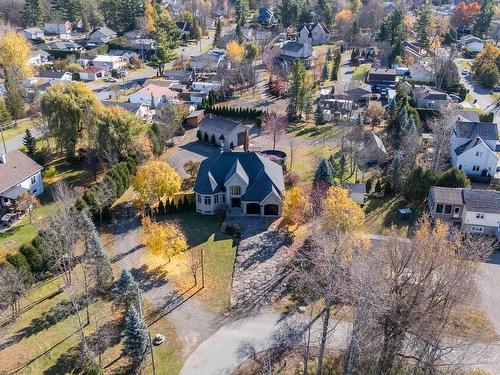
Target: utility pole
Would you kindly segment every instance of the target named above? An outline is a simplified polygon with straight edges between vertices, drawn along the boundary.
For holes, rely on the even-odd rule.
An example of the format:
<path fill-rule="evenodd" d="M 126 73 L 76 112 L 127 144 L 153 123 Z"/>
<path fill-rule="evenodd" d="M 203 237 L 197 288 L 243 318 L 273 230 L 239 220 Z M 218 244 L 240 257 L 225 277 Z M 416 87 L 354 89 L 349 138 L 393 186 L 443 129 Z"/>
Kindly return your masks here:
<path fill-rule="evenodd" d="M 0 123 L 0 133 L 2 137 L 2 140 L 4 148 L 4 153 L 6 154 L 7 152 L 6 145 L 3 132 L 3 126 L 1 122 Z"/>
<path fill-rule="evenodd" d="M 138 283 L 137 285 L 137 296 L 138 302 L 139 314 L 141 318 L 144 322 L 142 303 L 142 297 L 140 289 Z M 151 334 L 148 328 L 148 334 L 150 350 L 152 362 L 153 375 L 156 375 L 155 364 L 154 360 L 153 347 L 151 335 Z"/>
<path fill-rule="evenodd" d="M 205 280 L 204 263 L 204 250 L 202 247 L 201 252 L 201 261 L 202 279 L 202 289 L 204 288 L 205 284 Z"/>

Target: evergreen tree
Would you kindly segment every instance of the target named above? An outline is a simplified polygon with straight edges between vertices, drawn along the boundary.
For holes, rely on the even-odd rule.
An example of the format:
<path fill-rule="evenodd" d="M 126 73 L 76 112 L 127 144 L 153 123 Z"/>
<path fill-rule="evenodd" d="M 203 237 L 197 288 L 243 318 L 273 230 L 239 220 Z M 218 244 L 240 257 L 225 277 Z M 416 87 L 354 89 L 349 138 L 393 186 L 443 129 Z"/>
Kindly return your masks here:
<path fill-rule="evenodd" d="M 400 189 L 401 183 L 401 156 L 399 152 L 394 156 L 394 158 L 391 164 L 391 183 L 393 187 L 396 191 Z"/>
<path fill-rule="evenodd" d="M 131 306 L 136 303 L 138 298 L 137 291 L 138 286 L 132 274 L 127 270 L 123 270 L 120 276 L 113 289 L 113 293 L 115 304 L 126 310 Z"/>
<path fill-rule="evenodd" d="M 244 42 L 243 34 L 241 30 L 241 27 L 239 23 L 237 23 L 235 30 L 236 35 L 239 44 L 243 44 Z"/>
<path fill-rule="evenodd" d="M 237 24 L 241 26 L 243 26 L 248 15 L 249 9 L 249 4 L 248 0 L 236 0 L 235 3 L 236 16 Z"/>
<path fill-rule="evenodd" d="M 293 119 L 300 116 L 310 108 L 312 100 L 312 80 L 301 61 L 297 59 L 292 66 L 290 77 L 291 84 L 290 89 L 290 94 L 289 113 Z"/>
<path fill-rule="evenodd" d="M 125 320 L 125 325 L 123 334 L 124 338 L 122 355 L 129 357 L 134 365 L 140 363 L 146 351 L 148 340 L 148 333 L 144 322 L 135 308 L 132 306 L 127 309 Z"/>
<path fill-rule="evenodd" d="M 214 35 L 213 46 L 214 47 L 216 48 L 221 47 L 221 41 L 222 25 L 220 19 L 220 17 L 217 21 L 215 33 Z"/>
<path fill-rule="evenodd" d="M 402 41 L 406 39 L 406 34 L 404 26 L 404 22 L 405 14 L 401 9 L 398 8 L 385 17 L 380 27 L 378 38 L 381 40 L 389 42 L 393 47 Z"/>
<path fill-rule="evenodd" d="M 298 14 L 298 8 L 296 2 L 293 0 L 281 0 L 278 6 L 278 19 L 282 26 L 286 29 L 291 26 L 295 26 L 297 24 Z"/>
<path fill-rule="evenodd" d="M 432 174 L 430 170 L 424 170 L 420 165 L 412 171 L 406 180 L 403 190 L 403 197 L 409 202 L 415 204 L 420 204 L 425 201 L 428 195 L 430 187 L 433 182 L 433 178 Z"/>
<path fill-rule="evenodd" d="M 5 100 L 0 99 L 0 122 L 3 124 L 12 120 L 11 115 L 4 101 Z"/>
<path fill-rule="evenodd" d="M 27 152 L 27 155 L 31 157 L 29 158 L 34 158 L 34 156 L 36 152 L 36 140 L 32 135 L 30 129 L 26 129 L 25 134 L 23 138 L 23 144 L 26 148 Z"/>
<path fill-rule="evenodd" d="M 117 3 L 119 3 L 119 14 L 121 30 L 124 31 L 128 31 L 133 30 L 136 26 L 138 18 L 144 16 L 144 9 L 145 9 L 143 0 L 116 0 Z"/>
<path fill-rule="evenodd" d="M 319 99 L 317 102 L 315 118 L 316 120 L 316 125 L 322 125 L 325 123 L 324 119 L 323 110 Z"/>
<path fill-rule="evenodd" d="M 190 37 L 195 40 L 198 41 L 202 38 L 202 30 L 196 17 L 193 17 L 193 21 L 191 30 Z"/>
<path fill-rule="evenodd" d="M 43 9 L 41 4 L 41 0 L 25 0 L 25 1 L 22 13 L 22 18 L 23 22 L 26 27 L 41 26 L 43 23 Z"/>
<path fill-rule="evenodd" d="M 473 34 L 480 38 L 484 38 L 487 36 L 495 10 L 496 0 L 483 0 L 479 13 L 476 17 L 475 22 L 473 28 Z"/>
<path fill-rule="evenodd" d="M 92 267 L 96 280 L 96 288 L 102 291 L 106 289 L 110 284 L 113 278 L 112 267 L 106 252 L 103 247 L 97 232 L 94 227 L 90 232 L 88 240 L 86 242 L 86 249 L 85 253 L 86 263 Z"/>
<path fill-rule="evenodd" d="M 430 22 L 431 24 L 432 10 L 431 5 L 429 1 L 427 1 L 418 13 L 416 21 L 415 28 L 418 38 L 418 42 L 422 44 L 424 48 L 428 48 L 430 43 L 429 28 Z"/>
<path fill-rule="evenodd" d="M 333 182 L 333 175 L 332 170 L 330 164 L 326 159 L 322 159 L 313 177 L 313 186 L 315 186 L 322 185 L 327 187 L 332 186 Z"/>
<path fill-rule="evenodd" d="M 306 2 L 299 2 L 298 5 L 298 23 L 303 24 L 311 23 L 312 19 L 311 10 L 308 3 Z"/>
<path fill-rule="evenodd" d="M 324 65 L 323 64 L 321 79 L 322 77 L 322 81 L 324 81 L 328 80 L 329 76 L 328 68 L 328 64 L 326 61 Z"/>
<path fill-rule="evenodd" d="M 452 44 L 457 42 L 459 38 L 458 35 L 456 28 L 451 25 L 450 25 L 448 30 L 444 38 L 444 43 L 447 44 Z"/>
<path fill-rule="evenodd" d="M 50 0 L 51 14 L 54 18 L 63 19 L 67 19 L 66 0 Z"/>
<path fill-rule="evenodd" d="M 21 93 L 22 83 L 17 80 L 13 78 L 11 74 L 7 74 L 5 78 L 5 90 L 6 92 L 4 98 L 5 104 L 11 114 L 12 118 L 17 119 L 23 118 L 25 113 L 24 108 L 24 103 L 23 98 Z"/>
<path fill-rule="evenodd" d="M 375 191 L 376 193 L 380 193 L 382 190 L 382 188 L 380 180 L 377 180 L 376 184 L 375 185 Z"/>
<path fill-rule="evenodd" d="M 330 46 L 327 51 L 326 58 L 326 60 L 327 62 L 331 62 L 333 60 L 333 56 Z"/>

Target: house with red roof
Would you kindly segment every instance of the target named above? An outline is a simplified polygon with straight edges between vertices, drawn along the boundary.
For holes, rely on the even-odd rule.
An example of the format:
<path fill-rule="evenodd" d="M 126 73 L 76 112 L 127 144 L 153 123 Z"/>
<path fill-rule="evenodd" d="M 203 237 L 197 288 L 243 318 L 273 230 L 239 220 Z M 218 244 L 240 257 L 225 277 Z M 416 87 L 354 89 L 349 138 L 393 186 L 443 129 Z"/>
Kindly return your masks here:
<path fill-rule="evenodd" d="M 103 78 L 106 71 L 104 68 L 95 66 L 89 66 L 79 71 L 80 80 L 85 81 L 92 81 L 96 80 L 100 78 Z"/>

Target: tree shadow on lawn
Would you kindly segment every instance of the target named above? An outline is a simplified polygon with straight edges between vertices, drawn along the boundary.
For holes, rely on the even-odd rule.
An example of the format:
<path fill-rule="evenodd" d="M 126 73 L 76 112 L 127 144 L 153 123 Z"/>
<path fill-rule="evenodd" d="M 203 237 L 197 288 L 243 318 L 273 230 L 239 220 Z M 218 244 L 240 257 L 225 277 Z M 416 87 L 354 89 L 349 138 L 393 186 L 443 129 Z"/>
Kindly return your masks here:
<path fill-rule="evenodd" d="M 130 271 L 134 277 L 134 278 L 139 284 L 143 292 L 147 292 L 153 289 L 159 288 L 169 283 L 166 278 L 167 272 L 163 270 L 161 266 L 153 269 L 149 269 L 148 265 L 143 265 L 139 268 L 132 268 Z"/>

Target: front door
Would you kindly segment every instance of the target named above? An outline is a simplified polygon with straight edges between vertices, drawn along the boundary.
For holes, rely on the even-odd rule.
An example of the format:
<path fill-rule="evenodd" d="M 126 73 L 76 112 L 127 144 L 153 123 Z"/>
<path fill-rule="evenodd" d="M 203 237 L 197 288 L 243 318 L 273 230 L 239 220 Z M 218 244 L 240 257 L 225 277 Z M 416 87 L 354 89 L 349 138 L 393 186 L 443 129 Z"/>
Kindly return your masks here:
<path fill-rule="evenodd" d="M 241 208 L 241 199 L 239 198 L 231 198 L 231 208 Z"/>
<path fill-rule="evenodd" d="M 454 209 L 453 216 L 454 218 L 458 218 L 460 214 L 460 207 L 455 207 Z"/>

